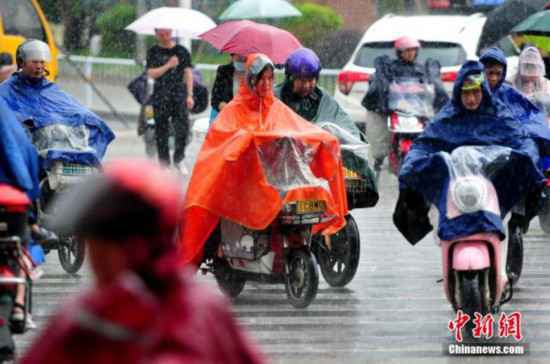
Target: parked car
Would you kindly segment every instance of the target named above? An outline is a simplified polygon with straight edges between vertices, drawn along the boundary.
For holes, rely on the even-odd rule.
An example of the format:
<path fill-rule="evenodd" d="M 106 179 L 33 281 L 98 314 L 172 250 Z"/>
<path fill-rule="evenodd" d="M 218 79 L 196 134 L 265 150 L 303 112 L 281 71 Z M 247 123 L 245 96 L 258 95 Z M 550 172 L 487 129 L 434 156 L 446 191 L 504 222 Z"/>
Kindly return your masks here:
<path fill-rule="evenodd" d="M 469 16 L 445 15 L 405 16 L 398 16 L 390 14 L 383 17 L 370 26 L 362 38 L 348 63 L 344 67 L 337 77 L 337 87 L 335 93 L 335 98 L 357 123 L 364 125 L 366 114 L 361 102 L 367 91 L 369 79 L 374 72 L 374 61 L 378 56 L 387 54 L 395 58 L 395 53 L 393 45 L 395 39 L 404 34 L 420 40 L 422 46 L 418 56 L 418 61 L 423 62 L 428 58 L 437 59 L 441 64 L 441 77 L 446 89 L 450 92 L 460 66 L 468 59 L 477 59 L 478 44 L 486 18 L 483 14 L 474 14 Z"/>

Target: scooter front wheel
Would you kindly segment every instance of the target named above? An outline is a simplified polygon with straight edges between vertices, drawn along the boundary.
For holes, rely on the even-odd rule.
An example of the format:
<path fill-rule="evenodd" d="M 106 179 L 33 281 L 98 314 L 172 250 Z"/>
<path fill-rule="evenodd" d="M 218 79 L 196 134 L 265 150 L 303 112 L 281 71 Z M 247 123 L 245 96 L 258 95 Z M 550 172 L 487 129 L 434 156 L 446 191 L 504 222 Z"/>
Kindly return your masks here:
<path fill-rule="evenodd" d="M 491 297 L 488 279 L 489 279 L 489 270 L 486 270 L 458 272 L 457 276 L 460 293 L 460 301 L 458 307 L 460 309 L 465 313 L 469 315 L 472 320 L 469 322 L 467 327 L 471 329 L 476 312 L 483 316 L 491 311 Z"/>
<path fill-rule="evenodd" d="M 360 259 L 360 241 L 359 230 L 353 217 L 349 214 L 346 218 L 347 223 L 345 227 L 337 233 L 331 237 L 331 246 L 330 248 L 322 241 L 323 237 L 318 237 L 318 246 L 317 255 L 322 275 L 329 285 L 333 287 L 342 287 L 348 284 L 354 277 L 357 271 Z"/>
<path fill-rule="evenodd" d="M 218 285 L 222 291 L 224 293 L 231 298 L 236 298 L 242 291 L 246 283 L 246 279 L 239 275 L 237 271 L 233 270 L 225 260 L 218 258 L 216 258 L 214 262 L 214 275 Z"/>
<path fill-rule="evenodd" d="M 285 279 L 285 287 L 288 299 L 291 305 L 297 308 L 306 308 L 314 299 L 318 290 L 319 277 L 317 263 L 312 253 L 305 249 L 292 249 L 289 253 L 287 259 L 287 273 Z"/>
<path fill-rule="evenodd" d="M 62 267 L 67 273 L 72 274 L 76 274 L 79 270 L 83 264 L 85 257 L 85 246 L 84 242 L 80 240 L 73 236 L 68 237 L 61 237 L 57 247 L 59 260 Z"/>

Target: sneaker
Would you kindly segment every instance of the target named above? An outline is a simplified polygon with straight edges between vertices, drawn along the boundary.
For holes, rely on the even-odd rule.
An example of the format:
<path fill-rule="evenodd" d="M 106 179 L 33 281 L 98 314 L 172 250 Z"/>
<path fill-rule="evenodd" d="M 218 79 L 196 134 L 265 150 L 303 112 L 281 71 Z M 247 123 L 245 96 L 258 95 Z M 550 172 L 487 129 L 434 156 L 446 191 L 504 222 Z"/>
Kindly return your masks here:
<path fill-rule="evenodd" d="M 35 322 L 33 321 L 32 316 L 30 313 L 27 313 L 26 323 L 26 327 L 28 330 L 32 330 L 37 328 L 37 326 Z"/>

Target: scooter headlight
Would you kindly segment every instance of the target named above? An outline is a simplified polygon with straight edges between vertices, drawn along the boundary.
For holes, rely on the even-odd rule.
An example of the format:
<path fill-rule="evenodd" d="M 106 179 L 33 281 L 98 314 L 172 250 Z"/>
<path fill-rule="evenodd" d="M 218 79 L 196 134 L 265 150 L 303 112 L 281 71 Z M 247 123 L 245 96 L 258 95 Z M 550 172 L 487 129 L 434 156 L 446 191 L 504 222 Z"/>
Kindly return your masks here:
<path fill-rule="evenodd" d="M 481 210 L 486 199 L 487 193 L 486 185 L 480 180 L 476 178 L 464 178 L 457 181 L 454 186 L 452 193 L 453 199 L 459 210 L 464 213 L 472 213 Z"/>

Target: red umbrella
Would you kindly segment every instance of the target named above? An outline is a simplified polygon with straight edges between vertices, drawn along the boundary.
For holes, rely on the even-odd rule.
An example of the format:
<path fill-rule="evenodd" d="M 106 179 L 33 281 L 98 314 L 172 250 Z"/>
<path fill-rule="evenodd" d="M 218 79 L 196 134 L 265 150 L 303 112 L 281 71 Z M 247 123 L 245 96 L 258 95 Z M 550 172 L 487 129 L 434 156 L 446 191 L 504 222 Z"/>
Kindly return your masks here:
<path fill-rule="evenodd" d="M 294 35 L 282 29 L 269 25 L 256 23 L 248 20 L 241 21 L 233 21 L 224 23 L 200 35 L 200 38 L 208 42 L 216 48 L 222 51 L 244 55 L 255 53 L 264 53 L 276 64 L 284 64 L 289 54 L 302 46 Z"/>

